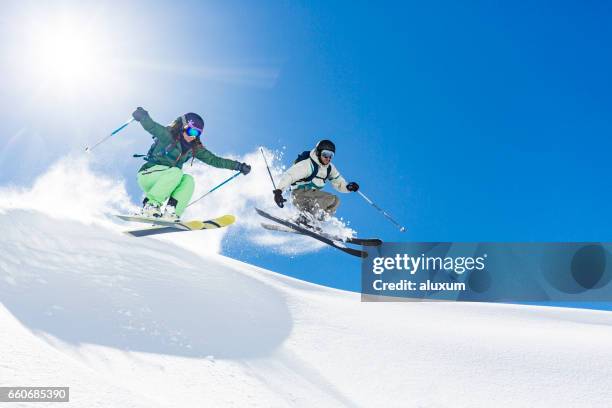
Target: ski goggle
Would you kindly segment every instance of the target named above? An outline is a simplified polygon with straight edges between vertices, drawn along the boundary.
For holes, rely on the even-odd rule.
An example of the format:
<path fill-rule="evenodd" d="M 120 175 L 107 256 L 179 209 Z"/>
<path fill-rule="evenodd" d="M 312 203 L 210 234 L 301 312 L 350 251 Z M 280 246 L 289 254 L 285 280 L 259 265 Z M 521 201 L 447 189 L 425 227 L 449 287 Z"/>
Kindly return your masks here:
<path fill-rule="evenodd" d="M 323 157 L 331 159 L 333 158 L 335 153 L 333 151 L 327 150 L 322 150 L 320 154 L 321 156 L 322 157 Z"/>
<path fill-rule="evenodd" d="M 184 131 L 188 136 L 193 137 L 200 137 L 202 133 L 202 130 L 192 126 L 187 125 L 187 126 L 184 127 Z"/>

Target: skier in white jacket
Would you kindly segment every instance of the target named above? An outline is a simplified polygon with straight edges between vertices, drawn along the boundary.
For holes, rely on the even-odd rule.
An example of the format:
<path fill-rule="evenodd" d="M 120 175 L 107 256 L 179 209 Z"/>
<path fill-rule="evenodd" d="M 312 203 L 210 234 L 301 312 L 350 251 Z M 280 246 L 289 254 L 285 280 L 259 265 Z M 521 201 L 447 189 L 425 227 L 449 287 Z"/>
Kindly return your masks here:
<path fill-rule="evenodd" d="M 355 182 L 347 183 L 331 162 L 335 154 L 335 144 L 329 140 L 320 140 L 312 151 L 300 154 L 294 163 L 281 177 L 274 194 L 274 199 L 277 205 L 282 208 L 287 200 L 283 198 L 282 191 L 291 186 L 293 203 L 302 213 L 295 222 L 307 225 L 313 218 L 317 220 L 325 220 L 334 214 L 340 203 L 339 199 L 336 195 L 321 191 L 328 179 L 336 190 L 343 193 L 356 192 L 360 186 Z"/>

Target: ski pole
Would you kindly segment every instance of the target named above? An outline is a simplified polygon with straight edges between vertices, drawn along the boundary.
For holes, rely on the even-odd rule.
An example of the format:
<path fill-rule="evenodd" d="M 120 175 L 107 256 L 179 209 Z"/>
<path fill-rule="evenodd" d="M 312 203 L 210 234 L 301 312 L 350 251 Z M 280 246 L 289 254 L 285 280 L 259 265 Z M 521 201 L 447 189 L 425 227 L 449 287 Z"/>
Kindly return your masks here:
<path fill-rule="evenodd" d="M 260 150 L 264 159 L 265 164 L 270 177 L 272 183 L 275 191 L 277 189 L 272 175 L 266 158 L 262 147 L 260 147 Z"/>
<path fill-rule="evenodd" d="M 85 150 L 86 152 L 90 152 L 94 149 L 99 145 L 103 143 L 111 137 L 119 132 L 126 127 L 132 122 L 136 119 L 133 118 L 128 121 L 116 129 L 99 141 L 93 146 L 91 147 L 87 146 Z"/>
<path fill-rule="evenodd" d="M 233 179 L 241 174 L 240 170 L 238 172 L 221 183 L 203 195 L 186 206 L 186 208 L 190 206 L 198 201 L 202 199 L 214 191 L 218 189 Z"/>
<path fill-rule="evenodd" d="M 401 232 L 405 232 L 406 228 L 393 219 L 390 215 L 372 201 L 360 191 L 357 191 L 360 196 L 381 213 L 394 224 L 399 227 L 400 231 Z"/>

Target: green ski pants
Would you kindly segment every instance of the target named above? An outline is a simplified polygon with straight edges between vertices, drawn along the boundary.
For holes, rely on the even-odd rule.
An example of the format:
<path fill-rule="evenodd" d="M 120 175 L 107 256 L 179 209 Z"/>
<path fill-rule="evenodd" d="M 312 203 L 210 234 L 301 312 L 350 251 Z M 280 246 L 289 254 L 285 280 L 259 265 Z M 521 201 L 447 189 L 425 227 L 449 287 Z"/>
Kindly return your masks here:
<path fill-rule="evenodd" d="M 171 197 L 177 200 L 176 212 L 178 216 L 182 215 L 192 196 L 194 191 L 195 185 L 194 178 L 190 175 L 184 174 L 180 168 L 160 165 L 156 165 L 138 173 L 137 181 L 139 185 L 145 193 L 148 200 L 161 206 Z"/>

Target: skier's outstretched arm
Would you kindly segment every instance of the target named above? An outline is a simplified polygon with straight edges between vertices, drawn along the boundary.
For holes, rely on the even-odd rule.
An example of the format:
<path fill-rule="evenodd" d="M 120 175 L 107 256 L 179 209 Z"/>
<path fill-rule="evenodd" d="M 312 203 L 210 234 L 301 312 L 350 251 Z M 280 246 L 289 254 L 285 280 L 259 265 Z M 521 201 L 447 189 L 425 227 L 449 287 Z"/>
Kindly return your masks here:
<path fill-rule="evenodd" d="M 331 185 L 338 191 L 344 193 L 355 192 L 359 189 L 359 185 L 355 182 L 351 182 L 347 183 L 346 181 L 340 174 L 334 166 L 330 175 Z"/>
<path fill-rule="evenodd" d="M 222 158 L 214 154 L 205 148 L 204 146 L 200 145 L 197 150 L 196 157 L 199 160 L 207 164 L 217 168 L 227 169 L 240 171 L 245 175 L 250 172 L 251 168 L 248 164 L 237 161 L 230 159 Z"/>
<path fill-rule="evenodd" d="M 152 120 L 148 112 L 141 107 L 138 107 L 132 114 L 133 118 L 141 124 L 143 128 L 155 138 L 157 138 L 160 142 L 165 143 L 172 143 L 172 137 L 168 129 L 164 126 Z"/>
<path fill-rule="evenodd" d="M 283 198 L 282 193 L 285 189 L 297 181 L 307 177 L 312 171 L 312 169 L 309 159 L 308 161 L 304 160 L 297 163 L 293 165 L 286 171 L 282 175 L 277 185 L 277 189 L 273 191 L 275 204 L 276 203 L 280 208 L 284 208 L 284 204 L 287 200 Z"/>
<path fill-rule="evenodd" d="M 347 188 L 347 183 L 345 179 L 341 175 L 338 171 L 334 165 L 330 174 L 330 182 L 334 188 L 335 189 L 340 192 L 344 193 L 348 193 L 349 191 Z"/>

